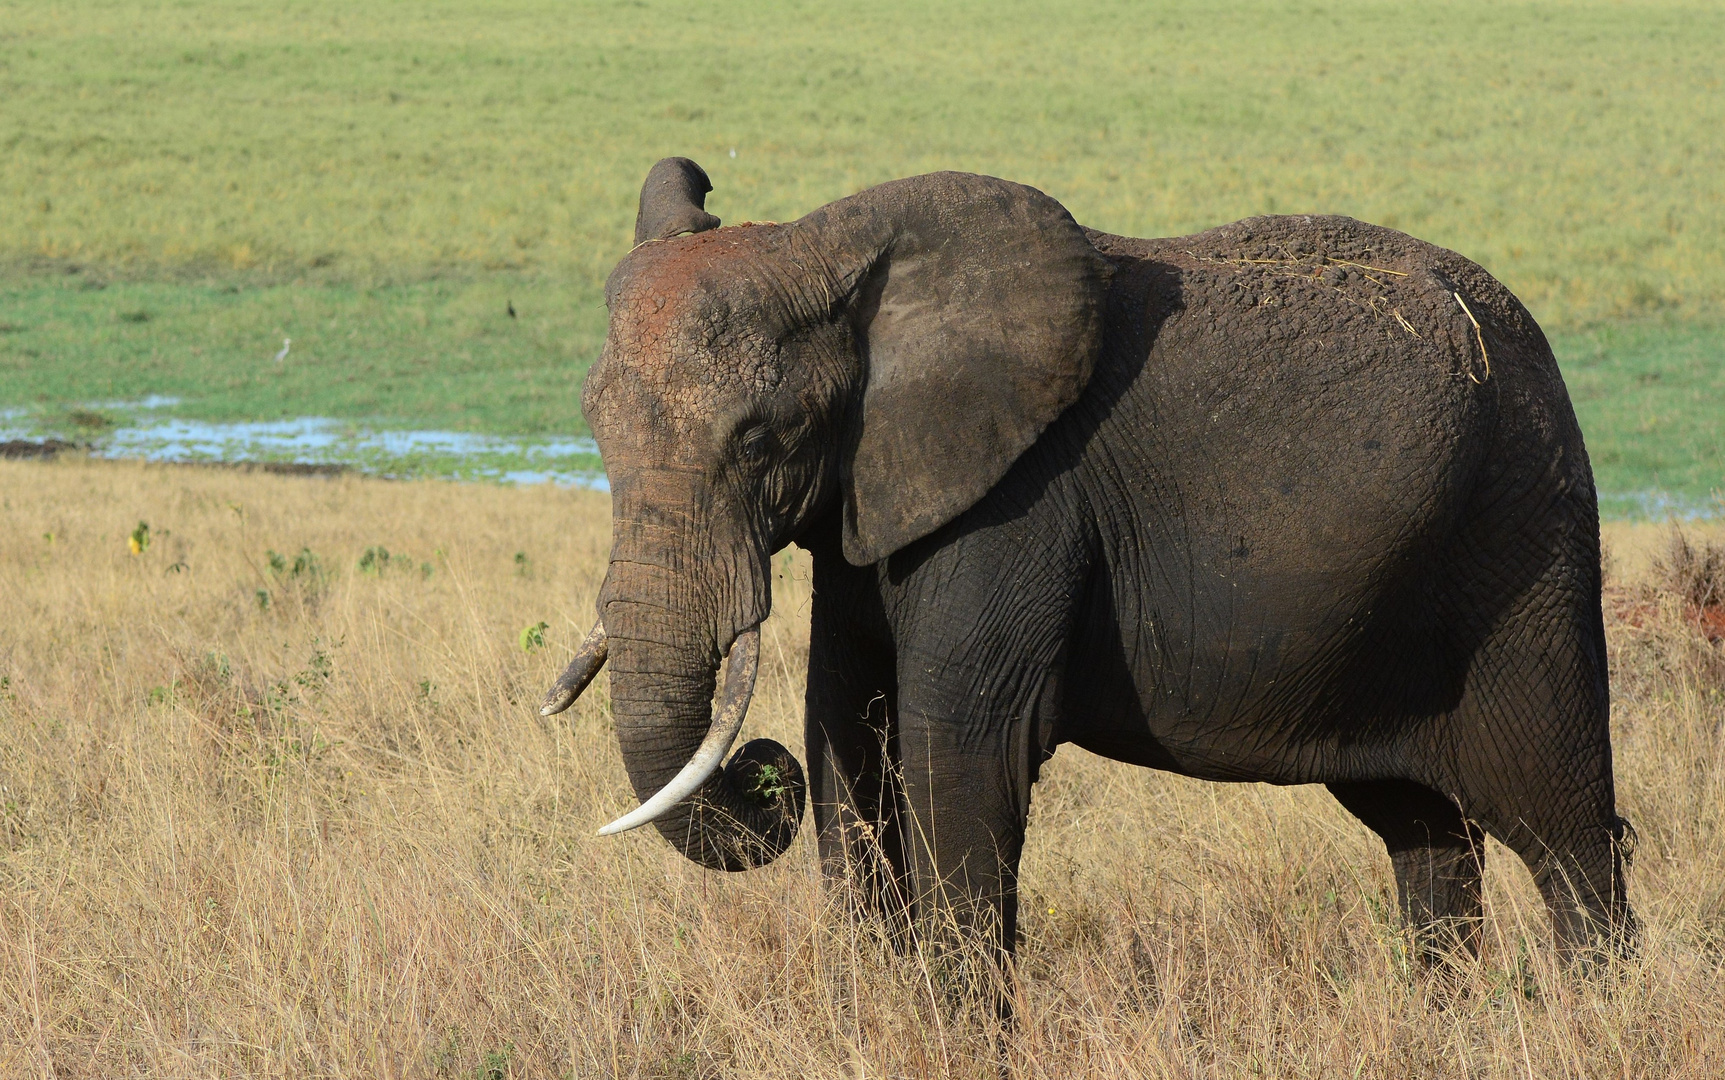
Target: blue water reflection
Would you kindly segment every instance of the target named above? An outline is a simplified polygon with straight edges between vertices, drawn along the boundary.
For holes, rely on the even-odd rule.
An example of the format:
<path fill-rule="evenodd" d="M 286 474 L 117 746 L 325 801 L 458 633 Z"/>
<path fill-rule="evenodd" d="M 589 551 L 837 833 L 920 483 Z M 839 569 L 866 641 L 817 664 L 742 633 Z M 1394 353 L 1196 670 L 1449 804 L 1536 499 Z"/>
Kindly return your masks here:
<path fill-rule="evenodd" d="M 0 410 L 0 441 L 53 435 L 88 444 L 93 457 L 169 462 L 267 463 L 348 467 L 378 475 L 404 477 L 428 476 L 522 484 L 551 484 L 608 489 L 595 443 L 589 437 L 514 437 L 431 430 L 382 430 L 328 418 L 308 417 L 274 421 L 210 422 L 159 415 L 159 410 L 177 405 L 177 399 L 158 397 L 135 402 L 96 402 L 82 408 L 114 414 L 114 427 L 98 431 L 66 431 L 52 418 L 21 409 Z"/>

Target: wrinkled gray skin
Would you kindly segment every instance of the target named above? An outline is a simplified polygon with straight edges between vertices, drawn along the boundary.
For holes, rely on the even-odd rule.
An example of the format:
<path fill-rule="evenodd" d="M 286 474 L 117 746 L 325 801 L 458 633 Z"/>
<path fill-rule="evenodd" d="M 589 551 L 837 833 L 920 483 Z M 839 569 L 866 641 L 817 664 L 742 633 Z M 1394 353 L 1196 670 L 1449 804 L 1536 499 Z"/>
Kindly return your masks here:
<path fill-rule="evenodd" d="M 793 541 L 813 553 L 815 585 L 807 698 L 808 787 L 824 868 L 905 926 L 941 907 L 1009 953 L 1015 937 L 1017 867 L 1037 769 L 1065 741 L 1118 760 L 1216 780 L 1321 783 L 1385 840 L 1408 921 L 1474 942 L 1484 834 L 1495 835 L 1531 867 L 1568 953 L 1629 942 L 1610 749 L 1595 496 L 1582 440 L 1547 342 L 1525 309 L 1481 268 L 1448 251 L 1346 218 L 1259 218 L 1173 241 L 1132 240 L 1083 230 L 1047 195 L 997 179 L 948 172 L 883 184 L 785 224 L 708 229 L 687 167 L 670 158 L 673 182 L 643 191 L 642 218 L 702 230 L 637 245 L 608 281 L 609 336 L 582 402 L 612 483 L 615 541 L 597 608 L 608 640 L 615 721 L 635 794 L 646 799 L 682 767 L 707 731 L 717 669 L 734 639 L 769 614 L 769 556 Z M 801 809 L 802 773 L 781 746 L 760 743 L 655 825 L 688 857 L 734 870 L 771 859 L 789 844 Z M 789 783 L 763 797 L 754 779 L 764 761 Z"/>

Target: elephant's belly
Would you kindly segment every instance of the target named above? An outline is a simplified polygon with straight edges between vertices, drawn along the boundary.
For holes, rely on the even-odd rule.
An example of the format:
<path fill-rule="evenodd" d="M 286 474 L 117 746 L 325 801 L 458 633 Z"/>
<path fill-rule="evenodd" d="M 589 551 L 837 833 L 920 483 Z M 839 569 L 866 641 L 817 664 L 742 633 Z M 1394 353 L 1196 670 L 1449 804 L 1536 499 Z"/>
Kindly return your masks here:
<path fill-rule="evenodd" d="M 1187 501 L 1180 516 L 1166 513 L 1166 502 L 1139 508 L 1143 534 L 1127 537 L 1107 555 L 1099 613 L 1088 622 L 1073 684 L 1091 700 L 1070 711 L 1073 740 L 1109 757 L 1209 778 L 1295 783 L 1340 779 L 1367 772 L 1423 717 L 1442 715 L 1460 693 L 1461 673 L 1446 657 L 1445 628 L 1433 604 L 1453 576 L 1445 546 L 1466 495 L 1443 461 L 1424 483 L 1408 483 L 1395 498 L 1382 488 L 1307 470 L 1295 475 L 1308 500 L 1304 514 L 1268 506 L 1258 493 L 1287 481 L 1286 460 L 1237 446 L 1234 461 L 1256 462 L 1255 470 L 1209 479 L 1216 496 L 1204 513 Z"/>
<path fill-rule="evenodd" d="M 1064 738 L 1110 758 L 1207 778 L 1292 783 L 1315 782 L 1370 775 L 1425 720 L 1446 715 L 1461 694 L 1466 665 L 1432 600 L 1435 576 L 1445 574 L 1443 559 L 1421 560 L 1388 544 L 1373 558 L 1361 553 L 1349 574 L 1314 575 L 1293 552 L 1268 544 L 1235 560 L 1261 562 L 1190 578 L 1177 593 L 1122 591 L 1105 612 L 1087 620 L 1076 642 L 1062 728 Z"/>

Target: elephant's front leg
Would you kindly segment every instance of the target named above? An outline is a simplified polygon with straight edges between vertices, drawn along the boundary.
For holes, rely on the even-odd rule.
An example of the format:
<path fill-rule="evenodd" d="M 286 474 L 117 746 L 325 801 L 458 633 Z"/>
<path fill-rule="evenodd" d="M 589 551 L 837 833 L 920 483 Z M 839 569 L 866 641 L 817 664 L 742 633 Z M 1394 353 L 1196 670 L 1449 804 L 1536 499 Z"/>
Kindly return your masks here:
<path fill-rule="evenodd" d="M 1023 848 L 1029 791 L 1012 782 L 1010 756 L 993 738 L 977 743 L 960 727 L 926 715 L 902 717 L 899 735 L 900 774 L 907 811 L 906 838 L 918 930 L 934 938 L 948 938 L 956 932 L 971 944 L 981 944 L 1002 958 L 1013 951 L 1016 937 L 1018 863 Z"/>
<path fill-rule="evenodd" d="M 1069 633 L 1088 573 L 1086 548 L 1056 522 L 1015 521 L 1013 529 L 980 530 L 966 543 L 942 548 L 907 577 L 904 594 L 894 598 L 899 674 L 896 743 L 916 924 L 922 935 L 959 943 L 962 957 L 979 945 L 1000 974 L 1017 943 L 1018 873 L 1034 782 L 1047 755 L 1059 738 Z"/>
<path fill-rule="evenodd" d="M 935 634 L 936 646 L 919 650 L 913 643 L 901 653 L 897 748 L 907 821 L 905 831 L 918 931 L 937 945 L 934 954 L 959 958 L 974 988 L 976 975 L 988 982 L 1003 974 L 1016 945 L 1019 871 L 1033 786 L 1057 725 L 1062 647 L 1057 635 L 1047 632 L 1030 642 L 979 625 L 970 636 Z M 994 982 L 997 1006 L 1006 1009 L 1005 982 Z M 1064 619 L 1030 619 L 1032 627 L 1063 626 Z M 979 950 L 992 961 L 979 970 L 971 962 Z"/>
<path fill-rule="evenodd" d="M 896 933 L 908 927 L 909 894 L 897 790 L 891 765 L 892 715 L 897 690 L 894 658 L 877 619 L 866 617 L 880 607 L 863 572 L 817 558 L 815 599 L 812 607 L 809 670 L 806 698 L 806 744 L 810 775 L 810 792 L 822 869 L 830 887 L 841 888 L 861 915 L 882 917 Z"/>

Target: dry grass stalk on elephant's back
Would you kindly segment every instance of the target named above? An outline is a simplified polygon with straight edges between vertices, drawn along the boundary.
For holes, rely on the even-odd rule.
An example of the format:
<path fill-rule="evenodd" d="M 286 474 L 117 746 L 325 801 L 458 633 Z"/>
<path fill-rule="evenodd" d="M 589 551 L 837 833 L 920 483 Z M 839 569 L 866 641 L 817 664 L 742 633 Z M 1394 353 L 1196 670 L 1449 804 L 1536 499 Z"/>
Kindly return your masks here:
<path fill-rule="evenodd" d="M 592 832 L 628 804 L 602 683 L 566 717 L 541 721 L 534 704 L 588 624 L 608 542 L 606 498 L 588 493 L 312 478 L 70 462 L 0 467 L 0 1075 L 759 1076 L 996 1076 L 989 1025 L 941 1003 L 942 965 L 898 956 L 849 924 L 819 888 L 807 836 L 777 865 L 743 876 L 710 875 L 679 859 L 650 831 L 601 842 Z M 1657 591 L 1640 626 L 1613 617 L 1621 803 L 1641 834 L 1631 891 L 1644 921 L 1644 959 L 1596 985 L 1564 981 L 1551 968 L 1543 911 L 1517 862 L 1494 850 L 1485 958 L 1441 983 L 1410 971 L 1381 851 L 1322 791 L 1203 784 L 1107 763 L 1066 747 L 1039 785 L 1025 873 L 1019 1028 L 999 1042 L 1014 1075 L 1716 1075 L 1725 1059 L 1724 699 L 1709 666 L 1720 650 Z M 780 554 L 751 731 L 798 746 L 808 594 L 807 560 Z"/>

